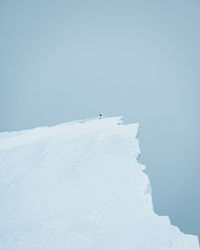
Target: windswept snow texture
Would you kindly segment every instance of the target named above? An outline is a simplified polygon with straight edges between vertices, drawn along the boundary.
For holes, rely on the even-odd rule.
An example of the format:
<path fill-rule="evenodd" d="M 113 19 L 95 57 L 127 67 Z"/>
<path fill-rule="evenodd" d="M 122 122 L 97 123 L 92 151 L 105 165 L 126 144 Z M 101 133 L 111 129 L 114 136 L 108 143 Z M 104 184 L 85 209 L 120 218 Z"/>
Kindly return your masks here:
<path fill-rule="evenodd" d="M 0 250 L 164 250 L 168 249 L 175 250 L 194 250 L 199 249 L 197 237 L 183 234 L 177 227 L 171 225 L 168 217 L 158 216 L 153 210 L 150 184 L 147 176 L 143 171 L 145 167 L 137 162 L 137 157 L 140 152 L 137 138 L 138 124 L 123 125 L 120 117 L 96 119 L 83 122 L 73 122 L 51 127 L 47 127 L 18 132 L 0 133 Z"/>

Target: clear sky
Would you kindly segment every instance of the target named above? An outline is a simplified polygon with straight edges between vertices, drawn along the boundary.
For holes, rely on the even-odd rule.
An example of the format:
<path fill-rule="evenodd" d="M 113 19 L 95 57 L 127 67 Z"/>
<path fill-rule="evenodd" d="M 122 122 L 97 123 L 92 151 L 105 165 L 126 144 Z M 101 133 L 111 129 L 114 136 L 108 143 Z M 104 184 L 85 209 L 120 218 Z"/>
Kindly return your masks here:
<path fill-rule="evenodd" d="M 101 113 L 107 116 L 124 115 L 125 122 L 140 122 L 140 128 L 139 136 L 142 155 L 140 161 L 147 165 L 146 172 L 149 176 L 152 185 L 153 199 L 156 212 L 161 215 L 169 215 L 172 223 L 178 226 L 186 233 L 196 234 L 200 235 L 200 184 L 199 180 L 200 172 L 199 156 L 200 152 L 200 111 L 200 0 L 145 0 L 119 0 L 88 0 L 82 1 L 52 0 L 0 0 L 0 131 L 6 131 L 26 129 L 46 125 L 52 125 L 67 121 L 94 117 Z"/>

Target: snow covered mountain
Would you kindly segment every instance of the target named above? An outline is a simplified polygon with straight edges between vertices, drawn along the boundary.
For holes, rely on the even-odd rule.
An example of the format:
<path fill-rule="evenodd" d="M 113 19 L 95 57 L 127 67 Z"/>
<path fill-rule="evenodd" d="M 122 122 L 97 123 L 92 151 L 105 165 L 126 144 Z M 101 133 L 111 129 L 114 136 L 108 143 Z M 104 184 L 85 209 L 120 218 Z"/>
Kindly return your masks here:
<path fill-rule="evenodd" d="M 155 214 L 152 204 L 151 193 L 151 187 L 147 176 L 143 171 L 145 167 L 137 162 L 137 157 L 140 152 L 137 138 L 138 124 L 123 125 L 120 117 L 95 119 L 82 122 L 80 121 L 63 124 L 57 126 L 40 128 L 18 132 L 0 133 L 0 250 L 168 250 L 200 250 L 197 237 L 183 234 L 177 227 L 171 225 L 168 217 Z"/>

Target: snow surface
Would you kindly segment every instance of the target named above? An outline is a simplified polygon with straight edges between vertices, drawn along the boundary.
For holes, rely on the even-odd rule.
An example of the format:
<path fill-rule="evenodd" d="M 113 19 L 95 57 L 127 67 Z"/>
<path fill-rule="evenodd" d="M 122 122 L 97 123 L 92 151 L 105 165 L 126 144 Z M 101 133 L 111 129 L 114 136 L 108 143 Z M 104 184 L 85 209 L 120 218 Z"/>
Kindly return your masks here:
<path fill-rule="evenodd" d="M 63 124 L 52 127 L 46 127 L 16 132 L 0 133 L 0 250 L 164 250 L 168 249 L 175 250 L 200 250 L 197 237 L 183 234 L 177 227 L 171 225 L 168 216 L 158 216 L 153 209 L 151 195 L 151 187 L 147 176 L 143 171 L 145 167 L 137 162 L 137 158 L 140 152 L 137 138 L 138 124 L 123 125 L 120 117 L 95 119 L 82 122 L 80 121 Z"/>

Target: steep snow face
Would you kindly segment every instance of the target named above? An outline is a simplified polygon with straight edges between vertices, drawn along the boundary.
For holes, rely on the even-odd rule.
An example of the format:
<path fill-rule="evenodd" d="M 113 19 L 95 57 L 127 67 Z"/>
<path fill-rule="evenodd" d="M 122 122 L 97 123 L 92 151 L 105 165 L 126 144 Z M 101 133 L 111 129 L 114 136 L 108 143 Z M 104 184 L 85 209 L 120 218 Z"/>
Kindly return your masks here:
<path fill-rule="evenodd" d="M 0 249 L 5 250 L 131 250 L 194 250 L 199 249 L 197 237 L 183 234 L 177 227 L 171 225 L 168 217 L 162 217 L 155 214 L 152 205 L 150 184 L 147 176 L 143 171 L 145 167 L 137 162 L 137 157 L 140 152 L 137 138 L 138 124 L 123 125 L 119 116 L 114 118 L 98 119 L 89 121 L 68 123 L 52 127 L 47 127 L 18 132 L 0 133 Z"/>

